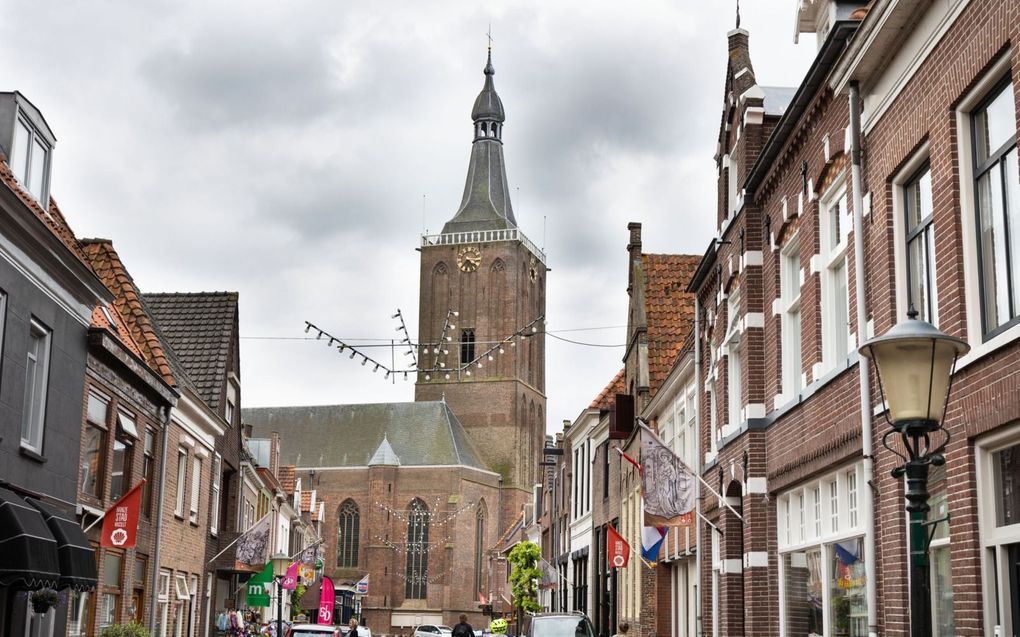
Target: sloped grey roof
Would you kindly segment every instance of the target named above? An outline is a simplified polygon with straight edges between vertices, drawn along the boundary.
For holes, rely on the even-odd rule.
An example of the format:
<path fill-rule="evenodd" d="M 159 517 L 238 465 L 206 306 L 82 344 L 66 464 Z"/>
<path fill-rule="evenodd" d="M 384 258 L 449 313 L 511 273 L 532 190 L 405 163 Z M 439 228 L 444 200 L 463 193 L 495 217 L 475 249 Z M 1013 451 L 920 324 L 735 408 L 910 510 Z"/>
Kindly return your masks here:
<path fill-rule="evenodd" d="M 238 296 L 237 292 L 202 292 L 198 293 L 147 293 L 143 295 L 148 309 L 158 325 L 162 336 L 169 342 L 176 359 L 171 364 L 177 363 L 182 367 L 204 401 L 213 409 L 220 408 L 220 396 L 230 361 L 232 338 L 237 318 Z"/>
<path fill-rule="evenodd" d="M 385 438 L 402 466 L 443 465 L 461 465 L 487 470 L 462 426 L 444 401 L 424 402 L 251 408 L 242 409 L 242 421 L 252 426 L 254 437 L 269 437 L 273 431 L 280 434 L 280 464 L 302 467 L 364 467 L 372 464 L 373 457 Z"/>
<path fill-rule="evenodd" d="M 772 87 L 760 86 L 765 95 L 764 102 L 765 114 L 771 116 L 781 116 L 785 111 L 791 102 L 797 90 L 797 87 Z"/>
<path fill-rule="evenodd" d="M 369 466 L 400 466 L 400 461 L 384 434 L 383 440 L 368 463 Z"/>

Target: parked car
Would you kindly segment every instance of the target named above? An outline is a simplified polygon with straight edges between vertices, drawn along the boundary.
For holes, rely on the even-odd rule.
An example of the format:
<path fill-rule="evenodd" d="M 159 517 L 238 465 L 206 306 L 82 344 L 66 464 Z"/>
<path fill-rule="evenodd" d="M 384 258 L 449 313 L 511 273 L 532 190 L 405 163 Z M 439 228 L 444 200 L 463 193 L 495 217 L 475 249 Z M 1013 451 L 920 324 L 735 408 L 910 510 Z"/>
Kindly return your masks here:
<path fill-rule="evenodd" d="M 525 618 L 524 629 L 521 634 L 530 637 L 594 637 L 593 627 L 588 617 L 584 613 L 577 612 L 573 613 L 539 613 Z"/>
<path fill-rule="evenodd" d="M 338 637 L 339 632 L 335 626 L 312 624 L 296 624 L 292 626 L 288 633 L 285 629 L 285 634 L 289 637 Z"/>
<path fill-rule="evenodd" d="M 417 627 L 413 634 L 413 637 L 450 637 L 452 634 L 452 628 L 444 625 L 422 624 Z"/>

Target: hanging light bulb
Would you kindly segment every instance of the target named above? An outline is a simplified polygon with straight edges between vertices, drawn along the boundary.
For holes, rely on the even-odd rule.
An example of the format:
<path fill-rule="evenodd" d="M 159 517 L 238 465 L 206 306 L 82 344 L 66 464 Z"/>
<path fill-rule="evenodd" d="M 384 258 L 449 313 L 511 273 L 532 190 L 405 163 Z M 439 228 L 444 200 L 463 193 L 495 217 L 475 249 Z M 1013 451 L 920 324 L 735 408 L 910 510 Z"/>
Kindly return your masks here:
<path fill-rule="evenodd" d="M 310 330 L 312 326 L 311 324 L 306 322 L 306 324 L 305 333 L 309 333 Z"/>
<path fill-rule="evenodd" d="M 409 380 L 408 379 L 408 372 L 405 371 L 403 374 L 404 380 L 405 381 Z"/>
<path fill-rule="evenodd" d="M 499 354 L 505 354 L 505 351 L 503 347 L 500 347 L 499 350 Z"/>
<path fill-rule="evenodd" d="M 455 316 L 459 316 L 459 313 L 460 312 L 451 310 L 452 315 Z"/>
<path fill-rule="evenodd" d="M 532 333 L 533 333 L 537 332 L 537 326 L 534 326 L 534 324 L 531 328 Z"/>
<path fill-rule="evenodd" d="M 322 338 L 323 334 L 324 334 L 323 331 L 319 330 L 317 335 L 316 338 L 317 340 Z"/>
<path fill-rule="evenodd" d="M 442 350 L 444 355 L 449 355 L 449 351 L 448 349 L 444 349 Z"/>
<path fill-rule="evenodd" d="M 328 341 L 327 347 L 328 346 L 332 346 L 336 339 L 332 337 L 330 337 Z"/>
<path fill-rule="evenodd" d="M 445 379 L 448 380 L 450 379 L 450 374 L 448 373 L 446 374 L 445 375 Z"/>
<path fill-rule="evenodd" d="M 373 370 L 373 373 L 375 373 L 379 370 L 380 366 L 377 364 L 376 364 Z"/>
<path fill-rule="evenodd" d="M 516 347 L 516 341 L 511 341 L 510 345 L 512 346 L 510 347 Z"/>
<path fill-rule="evenodd" d="M 471 376 L 471 372 L 472 371 L 468 370 L 465 372 L 466 376 Z"/>
<path fill-rule="evenodd" d="M 487 358 L 488 358 L 489 361 L 493 361 L 494 359 L 495 358 L 491 355 L 493 354 L 489 354 Z"/>
<path fill-rule="evenodd" d="M 477 364 L 477 366 L 479 369 L 483 367 L 482 361 L 481 363 L 480 360 Z"/>
<path fill-rule="evenodd" d="M 425 375 L 425 380 L 427 381 L 431 380 L 431 376 L 428 374 Z"/>
<path fill-rule="evenodd" d="M 398 309 L 396 313 L 390 317 L 393 319 L 396 319 L 400 317 L 401 315 L 401 313 L 399 309 Z"/>
<path fill-rule="evenodd" d="M 445 363 L 444 362 L 440 362 L 439 365 L 441 367 L 445 367 Z"/>
<path fill-rule="evenodd" d="M 365 366 L 368 361 L 367 357 L 365 357 L 360 365 Z"/>
<path fill-rule="evenodd" d="M 354 359 L 356 355 L 356 351 L 352 349 L 351 351 L 350 358 L 351 359 L 353 360 Z"/>
<path fill-rule="evenodd" d="M 386 371 L 384 378 L 387 379 L 388 379 L 390 375 L 390 371 Z"/>

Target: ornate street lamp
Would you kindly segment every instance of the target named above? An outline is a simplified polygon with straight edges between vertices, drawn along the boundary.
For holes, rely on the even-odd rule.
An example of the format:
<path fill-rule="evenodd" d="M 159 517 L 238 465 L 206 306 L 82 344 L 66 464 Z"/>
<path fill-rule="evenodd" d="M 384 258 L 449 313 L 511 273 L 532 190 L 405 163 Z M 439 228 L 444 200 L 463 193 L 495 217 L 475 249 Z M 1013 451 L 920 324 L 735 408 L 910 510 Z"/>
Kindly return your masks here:
<path fill-rule="evenodd" d="M 290 557 L 283 553 L 277 553 L 270 558 L 276 583 L 277 595 L 277 626 L 276 637 L 283 637 L 282 625 L 283 597 L 283 592 L 282 583 L 290 564 Z"/>
<path fill-rule="evenodd" d="M 957 359 L 969 351 L 969 345 L 961 339 L 945 334 L 930 324 L 916 318 L 917 312 L 911 308 L 907 320 L 898 323 L 885 333 L 862 344 L 859 351 L 862 356 L 873 360 L 878 371 L 880 390 L 888 409 L 885 415 L 892 428 L 883 435 L 883 445 L 902 459 L 904 463 L 892 470 L 892 476 L 898 480 L 906 476 L 906 504 L 910 525 L 910 600 L 912 637 L 928 637 L 932 634 L 928 550 L 936 523 L 944 520 L 926 521 L 929 510 L 928 475 L 930 465 L 941 466 L 945 463 L 944 451 L 951 436 L 942 424 Z M 889 444 L 889 438 L 895 434 L 900 436 L 904 453 Z"/>

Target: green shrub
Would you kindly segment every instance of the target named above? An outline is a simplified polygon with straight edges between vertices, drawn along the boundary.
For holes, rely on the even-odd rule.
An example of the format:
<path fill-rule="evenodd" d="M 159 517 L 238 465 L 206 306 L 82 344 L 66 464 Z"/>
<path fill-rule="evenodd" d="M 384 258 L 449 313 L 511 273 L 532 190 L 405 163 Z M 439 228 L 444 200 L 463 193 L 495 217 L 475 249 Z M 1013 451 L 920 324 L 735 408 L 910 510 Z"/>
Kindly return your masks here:
<path fill-rule="evenodd" d="M 141 624 L 134 622 L 112 625 L 105 628 L 101 631 L 101 637 L 151 637 L 151 633 Z"/>

